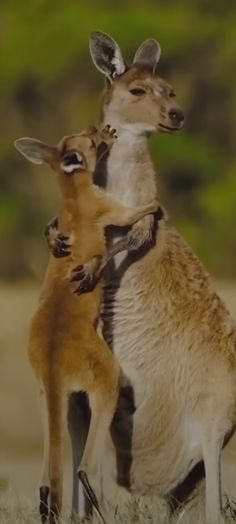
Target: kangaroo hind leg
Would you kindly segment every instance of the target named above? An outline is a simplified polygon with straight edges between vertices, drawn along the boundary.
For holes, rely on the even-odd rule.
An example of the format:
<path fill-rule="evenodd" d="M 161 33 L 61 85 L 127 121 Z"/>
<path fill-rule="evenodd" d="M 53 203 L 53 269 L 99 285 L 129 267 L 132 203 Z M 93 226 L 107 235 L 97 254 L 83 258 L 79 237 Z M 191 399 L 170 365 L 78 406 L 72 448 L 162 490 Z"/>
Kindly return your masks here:
<path fill-rule="evenodd" d="M 63 446 L 64 434 L 66 423 L 66 403 L 63 390 L 58 380 L 57 385 L 54 383 L 53 387 L 49 389 L 47 396 L 47 400 L 49 416 L 49 442 L 50 464 L 49 474 L 50 480 L 50 524 L 55 524 L 57 521 L 60 515 L 62 507 L 63 472 Z"/>
<path fill-rule="evenodd" d="M 108 401 L 103 397 L 105 396 L 97 394 L 99 393 L 90 396 L 91 416 L 91 420 L 89 432 L 84 452 L 81 463 L 79 467 L 78 475 L 86 494 L 92 505 L 99 515 L 101 519 L 105 522 L 102 511 L 102 502 L 103 502 L 101 470 L 101 465 L 105 450 L 106 439 L 112 420 L 115 410 L 117 395 Z"/>
<path fill-rule="evenodd" d="M 94 362 L 94 386 L 92 390 L 88 392 L 91 411 L 91 418 L 89 431 L 83 455 L 79 469 L 79 475 L 82 482 L 85 477 L 81 476 L 81 470 L 85 473 L 95 490 L 97 501 L 101 502 L 102 498 L 101 479 L 101 466 L 106 444 L 106 440 L 115 410 L 118 396 L 119 367 L 107 345 L 95 334 L 94 341 L 96 345 L 96 358 Z M 91 496 L 91 501 L 97 510 L 97 505 Z M 87 486 L 85 480 L 84 487 L 88 494 Z"/>
<path fill-rule="evenodd" d="M 40 480 L 39 489 L 39 512 L 41 519 L 42 524 L 43 524 L 47 521 L 49 510 L 49 506 L 48 506 L 50 491 L 49 468 L 49 426 L 47 406 L 46 396 L 45 391 L 43 385 L 40 388 L 40 401 L 41 415 L 43 427 L 43 460 Z"/>
<path fill-rule="evenodd" d="M 225 522 L 223 517 L 222 510 L 221 478 L 221 453 L 223 445 L 224 437 L 221 436 L 213 423 L 213 427 L 206 429 L 202 432 L 202 447 L 206 478 L 205 483 L 206 490 L 205 494 L 206 512 L 206 520 L 207 524 L 222 524 Z"/>

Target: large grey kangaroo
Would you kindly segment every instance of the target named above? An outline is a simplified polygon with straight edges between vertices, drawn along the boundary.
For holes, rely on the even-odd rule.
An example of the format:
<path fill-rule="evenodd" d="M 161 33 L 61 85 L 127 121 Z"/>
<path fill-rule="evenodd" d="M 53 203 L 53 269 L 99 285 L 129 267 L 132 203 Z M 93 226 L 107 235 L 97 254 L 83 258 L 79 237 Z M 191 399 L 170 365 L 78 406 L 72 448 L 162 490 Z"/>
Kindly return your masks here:
<path fill-rule="evenodd" d="M 192 492 L 197 480 L 205 483 L 204 491 L 206 522 L 210 524 L 222 522 L 220 471 L 221 450 L 234 432 L 236 420 L 236 334 L 235 325 L 221 299 L 217 296 L 201 263 L 178 233 L 164 220 L 156 228 L 153 218 L 148 217 L 132 227 L 126 259 L 117 257 L 114 265 L 107 269 L 103 315 L 104 335 L 118 359 L 123 371 L 124 381 L 112 427 L 103 469 L 105 498 L 112 482 L 132 493 L 141 495 L 154 494 L 181 502 Z M 175 94 L 171 86 L 156 75 L 156 68 L 160 55 L 160 45 L 154 40 L 147 40 L 139 48 L 130 67 L 126 66 L 120 49 L 116 42 L 106 34 L 98 32 L 92 34 L 90 47 L 92 58 L 97 68 L 105 75 L 106 85 L 103 94 L 101 126 L 109 124 L 117 130 L 118 139 L 113 148 L 107 163 L 107 173 L 95 173 L 95 182 L 102 186 L 123 204 L 131 206 L 147 203 L 156 195 L 156 176 L 148 149 L 147 135 L 156 132 L 175 132 L 183 126 L 183 114 L 175 99 Z M 74 473 L 85 442 L 89 420 L 89 411 L 85 398 L 73 395 L 70 400 L 69 423 L 74 459 Z M 78 511 L 77 482 L 74 475 L 73 508 Z M 81 426 L 85 432 L 81 440 Z"/>

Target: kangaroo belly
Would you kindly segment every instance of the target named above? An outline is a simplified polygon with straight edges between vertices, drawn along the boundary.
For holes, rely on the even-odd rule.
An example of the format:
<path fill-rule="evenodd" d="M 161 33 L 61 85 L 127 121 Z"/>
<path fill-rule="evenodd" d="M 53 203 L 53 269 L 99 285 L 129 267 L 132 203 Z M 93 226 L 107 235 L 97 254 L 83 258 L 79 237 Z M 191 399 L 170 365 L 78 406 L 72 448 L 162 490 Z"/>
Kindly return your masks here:
<path fill-rule="evenodd" d="M 111 472 L 114 482 L 136 494 L 154 494 L 164 495 L 172 491 L 187 475 L 190 470 L 201 458 L 200 445 L 193 427 L 193 423 L 185 411 L 188 392 L 185 367 L 179 371 L 178 338 L 169 318 L 169 324 L 167 317 L 168 313 L 160 297 L 152 297 L 153 290 L 148 287 L 143 277 L 138 288 L 136 277 L 137 267 L 135 263 L 122 277 L 118 285 L 118 280 L 112 280 L 113 287 L 107 295 L 104 310 L 104 320 L 110 344 L 120 363 L 126 383 L 121 393 L 116 414 L 113 421 L 112 432 L 113 443 L 110 448 L 110 454 L 115 453 L 115 461 L 110 458 Z M 178 389 L 182 389 L 182 396 L 177 402 L 176 398 Z M 178 387 L 176 390 L 175 377 L 178 370 Z M 176 413 L 176 403 L 180 407 Z"/>
<path fill-rule="evenodd" d="M 135 495 L 148 495 L 169 496 L 182 483 L 189 473 L 202 459 L 200 441 L 197 434 L 195 424 L 186 413 L 177 419 L 171 421 L 169 417 L 165 416 L 167 427 L 163 428 L 163 417 L 159 417 L 156 409 L 153 414 L 156 423 L 151 425 L 147 410 L 149 406 L 145 403 L 135 410 L 132 421 L 128 413 L 119 420 L 120 424 L 117 428 L 117 438 L 112 438 L 107 449 L 105 470 L 105 476 L 109 481 Z M 130 440 L 132 444 L 131 449 L 127 437 L 131 427 Z M 124 430 L 125 438 L 118 440 Z M 116 446 L 119 440 L 120 446 Z"/>
<path fill-rule="evenodd" d="M 187 476 L 192 469 L 202 458 L 200 440 L 196 434 L 193 421 L 190 421 L 188 415 L 184 414 L 177 420 L 174 416 L 174 410 L 172 411 L 173 420 L 166 420 L 168 426 L 164 428 L 160 426 L 161 420 L 158 420 L 158 413 L 155 413 L 157 430 L 153 442 L 153 446 L 150 450 L 150 444 L 148 432 L 142 448 L 136 446 L 136 435 L 138 430 L 141 426 L 141 421 L 134 421 L 133 456 L 130 479 L 130 488 L 131 492 L 142 495 L 154 494 L 162 496 L 171 494 L 176 488 Z M 144 417 L 144 410 L 139 414 L 137 410 L 137 419 L 141 416 L 143 428 L 148 422 Z"/>

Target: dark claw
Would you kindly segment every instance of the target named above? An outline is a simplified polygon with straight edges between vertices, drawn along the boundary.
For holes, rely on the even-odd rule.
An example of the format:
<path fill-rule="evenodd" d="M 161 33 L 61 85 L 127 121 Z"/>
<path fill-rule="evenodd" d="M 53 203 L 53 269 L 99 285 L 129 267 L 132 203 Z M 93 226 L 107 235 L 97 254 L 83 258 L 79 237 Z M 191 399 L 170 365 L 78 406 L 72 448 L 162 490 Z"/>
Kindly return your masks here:
<path fill-rule="evenodd" d="M 82 282 L 78 288 L 75 288 L 77 289 L 73 292 L 78 296 L 79 296 L 84 293 L 86 293 L 90 291 L 91 291 L 87 284 L 83 282 L 83 284 Z"/>
<path fill-rule="evenodd" d="M 79 265 L 73 269 L 72 272 L 77 272 L 78 270 L 78 272 L 82 270 L 83 269 L 83 265 Z"/>
<path fill-rule="evenodd" d="M 87 275 L 82 281 L 79 286 L 79 287 L 73 292 L 79 296 L 81 294 L 90 292 L 94 290 L 97 282 L 95 277 L 93 276 L 95 275 Z"/>
<path fill-rule="evenodd" d="M 82 281 L 78 289 L 80 292 L 81 293 L 85 293 L 91 291 L 90 281 L 89 277 L 87 280 L 85 279 Z"/>
<path fill-rule="evenodd" d="M 52 249 L 52 251 L 53 255 L 57 258 L 62 258 L 70 255 L 71 253 L 70 249 L 67 247 L 54 246 Z"/>
<path fill-rule="evenodd" d="M 83 486 L 85 492 L 92 505 L 96 510 L 98 513 L 104 524 L 106 524 L 106 522 L 100 510 L 97 498 L 89 482 L 87 475 L 84 470 L 83 472 L 81 469 L 78 473 L 79 480 L 80 480 Z"/>
<path fill-rule="evenodd" d="M 86 275 L 85 271 L 78 271 L 71 279 L 70 281 L 73 282 L 79 281 L 83 279 L 83 277 L 84 279 Z"/>
<path fill-rule="evenodd" d="M 39 490 L 40 500 L 39 511 L 41 519 L 42 524 L 43 524 L 47 521 L 49 510 L 48 502 L 49 494 L 49 487 L 47 486 L 41 486 Z"/>
<path fill-rule="evenodd" d="M 58 234 L 57 239 L 59 240 L 68 242 L 69 241 L 69 237 L 62 234 Z"/>
<path fill-rule="evenodd" d="M 60 258 L 68 256 L 71 254 L 71 250 L 70 247 L 67 242 L 68 242 L 68 237 L 66 237 L 63 235 L 59 234 L 54 242 L 50 245 L 50 249 L 53 254 L 56 258 Z"/>
<path fill-rule="evenodd" d="M 57 242 L 56 247 L 57 245 L 58 249 L 63 250 L 68 250 L 69 248 L 68 244 L 67 244 L 63 241 L 61 242 Z"/>

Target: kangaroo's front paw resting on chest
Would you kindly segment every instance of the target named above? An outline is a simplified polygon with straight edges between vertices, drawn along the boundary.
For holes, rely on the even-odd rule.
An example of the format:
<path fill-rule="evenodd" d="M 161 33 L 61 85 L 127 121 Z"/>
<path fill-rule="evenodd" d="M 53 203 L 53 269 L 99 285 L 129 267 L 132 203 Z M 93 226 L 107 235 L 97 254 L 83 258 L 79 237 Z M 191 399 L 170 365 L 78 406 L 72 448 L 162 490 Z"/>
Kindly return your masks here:
<path fill-rule="evenodd" d="M 61 234 L 58 228 L 58 220 L 59 219 L 55 218 L 49 222 L 45 230 L 45 235 L 50 252 L 54 255 L 55 258 L 61 258 L 69 256 L 71 253 L 71 249 L 72 243 L 70 237 L 65 235 Z"/>
<path fill-rule="evenodd" d="M 55 239 L 53 244 L 50 249 L 53 255 L 57 258 L 61 258 L 69 256 L 71 253 L 71 245 L 70 238 L 67 236 L 63 235 L 59 233 L 57 237 Z"/>
<path fill-rule="evenodd" d="M 74 291 L 75 294 L 79 295 L 83 293 L 87 293 L 93 291 L 98 283 L 100 276 L 99 269 L 101 261 L 101 257 L 95 257 L 90 261 L 83 265 L 78 266 L 72 270 L 72 274 L 71 281 L 73 283 L 79 283 L 78 287 Z"/>

